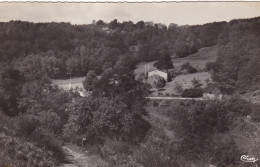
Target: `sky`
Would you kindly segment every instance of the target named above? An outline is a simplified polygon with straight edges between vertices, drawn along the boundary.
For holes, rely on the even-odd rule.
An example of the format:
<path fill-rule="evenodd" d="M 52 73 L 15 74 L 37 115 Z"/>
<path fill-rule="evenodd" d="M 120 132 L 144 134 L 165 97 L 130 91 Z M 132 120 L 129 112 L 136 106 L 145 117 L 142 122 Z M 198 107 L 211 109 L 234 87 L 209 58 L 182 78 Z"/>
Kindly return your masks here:
<path fill-rule="evenodd" d="M 120 22 L 132 20 L 135 23 L 140 20 L 147 21 L 152 21 L 155 23 L 160 23 L 168 25 L 172 23 L 180 25 L 190 25 L 203 24 L 218 21 L 229 21 L 233 19 L 244 18 L 250 18 L 260 16 L 260 2 L 176 2 L 154 3 L 31 3 L 8 3 L 0 2 L 0 22 L 6 22 L 12 20 L 18 20 L 34 22 L 69 22 L 72 24 L 90 24 L 94 20 L 98 21 L 100 19 L 108 23 L 116 18 Z"/>

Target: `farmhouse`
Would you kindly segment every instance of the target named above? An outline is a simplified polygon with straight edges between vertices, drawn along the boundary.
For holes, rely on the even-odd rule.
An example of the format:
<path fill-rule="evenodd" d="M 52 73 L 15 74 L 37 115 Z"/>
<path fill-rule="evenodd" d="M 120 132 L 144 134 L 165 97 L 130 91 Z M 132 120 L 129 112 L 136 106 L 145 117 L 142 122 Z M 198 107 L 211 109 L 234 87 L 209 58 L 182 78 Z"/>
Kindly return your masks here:
<path fill-rule="evenodd" d="M 148 78 L 154 75 L 157 75 L 162 77 L 162 79 L 163 77 L 166 82 L 168 79 L 168 74 L 165 72 L 158 70 L 155 70 L 148 72 Z"/>

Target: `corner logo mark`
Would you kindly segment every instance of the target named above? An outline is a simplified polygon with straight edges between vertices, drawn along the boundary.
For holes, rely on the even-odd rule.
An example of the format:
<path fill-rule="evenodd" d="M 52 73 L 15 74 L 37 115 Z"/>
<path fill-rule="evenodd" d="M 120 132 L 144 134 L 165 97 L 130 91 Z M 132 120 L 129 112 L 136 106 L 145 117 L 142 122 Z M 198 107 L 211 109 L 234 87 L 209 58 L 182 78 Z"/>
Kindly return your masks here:
<path fill-rule="evenodd" d="M 248 155 L 242 155 L 240 158 L 241 161 L 246 162 L 250 162 L 254 163 L 258 161 L 258 159 L 253 157 L 249 157 Z"/>

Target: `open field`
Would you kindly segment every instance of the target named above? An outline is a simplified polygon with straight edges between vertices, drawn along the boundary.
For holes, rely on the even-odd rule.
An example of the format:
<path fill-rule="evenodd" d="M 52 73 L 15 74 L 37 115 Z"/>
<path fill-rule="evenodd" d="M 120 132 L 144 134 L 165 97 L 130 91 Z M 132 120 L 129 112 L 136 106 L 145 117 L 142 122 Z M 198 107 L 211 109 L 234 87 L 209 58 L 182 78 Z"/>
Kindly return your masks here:
<path fill-rule="evenodd" d="M 206 72 L 201 72 L 197 73 L 191 74 L 180 75 L 176 77 L 170 82 L 168 82 L 166 83 L 164 88 L 159 91 L 156 89 L 151 90 L 154 91 L 151 95 L 152 96 L 157 96 L 159 92 L 163 95 L 170 94 L 168 95 L 176 94 L 176 92 L 175 88 L 176 84 L 181 84 L 183 88 L 184 89 L 191 88 L 192 86 L 192 81 L 194 78 L 199 79 L 202 85 L 202 87 L 206 87 L 207 83 L 206 80 L 210 80 L 208 81 L 212 82 L 211 75 L 210 73 Z"/>
<path fill-rule="evenodd" d="M 183 58 L 172 58 L 172 61 L 174 66 L 174 70 L 178 71 L 181 69 L 181 65 L 188 62 L 193 66 L 198 68 L 199 69 L 204 69 L 207 62 L 211 62 L 216 60 L 217 54 L 218 46 L 210 46 L 212 47 L 207 47 L 199 49 L 197 53 L 193 54 Z M 149 65 L 149 69 L 150 71 L 155 69 L 157 69 L 153 66 L 156 61 L 152 61 L 154 62 L 143 62 L 139 63 L 136 67 L 135 72 L 136 75 L 141 74 L 145 72 L 145 65 Z"/>
<path fill-rule="evenodd" d="M 214 45 L 216 46 L 207 47 L 199 49 L 197 53 L 193 54 L 183 58 L 172 58 L 172 61 L 176 71 L 181 69 L 181 65 L 188 62 L 193 66 L 198 68 L 200 69 L 204 69 L 207 62 L 211 62 L 216 60 L 218 48 L 218 46 Z"/>
<path fill-rule="evenodd" d="M 84 89 L 83 86 L 82 82 L 84 81 L 85 77 L 74 77 L 76 78 L 71 78 L 71 80 L 69 79 L 53 79 L 52 82 L 58 86 L 58 87 L 63 89 L 65 90 L 69 90 L 70 88 L 70 87 L 74 89 L 76 88 L 83 89 Z"/>

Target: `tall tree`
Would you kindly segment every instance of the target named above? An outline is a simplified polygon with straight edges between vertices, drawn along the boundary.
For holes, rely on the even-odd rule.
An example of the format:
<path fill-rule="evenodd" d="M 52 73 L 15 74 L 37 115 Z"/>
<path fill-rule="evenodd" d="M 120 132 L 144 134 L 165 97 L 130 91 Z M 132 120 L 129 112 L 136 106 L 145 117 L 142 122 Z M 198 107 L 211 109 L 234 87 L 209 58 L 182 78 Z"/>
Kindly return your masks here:
<path fill-rule="evenodd" d="M 19 97 L 20 99 L 21 88 L 25 80 L 22 74 L 17 70 L 12 68 L 5 65 L 3 65 L 1 66 L 0 67 L 0 108 L 8 115 L 12 116 L 17 114 L 18 112 L 19 114 L 18 102 Z"/>
<path fill-rule="evenodd" d="M 88 91 L 92 91 L 93 89 L 93 87 L 94 83 L 97 79 L 95 71 L 91 70 L 87 73 L 87 75 L 84 81 L 83 80 L 83 85 L 84 89 Z"/>
<path fill-rule="evenodd" d="M 158 61 L 154 64 L 154 66 L 161 70 L 167 70 L 175 67 L 173 65 L 172 63 L 169 51 L 167 49 L 163 49 L 159 54 L 160 54 L 159 57 Z"/>

